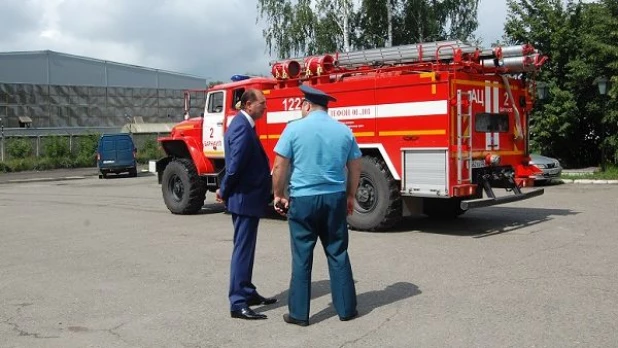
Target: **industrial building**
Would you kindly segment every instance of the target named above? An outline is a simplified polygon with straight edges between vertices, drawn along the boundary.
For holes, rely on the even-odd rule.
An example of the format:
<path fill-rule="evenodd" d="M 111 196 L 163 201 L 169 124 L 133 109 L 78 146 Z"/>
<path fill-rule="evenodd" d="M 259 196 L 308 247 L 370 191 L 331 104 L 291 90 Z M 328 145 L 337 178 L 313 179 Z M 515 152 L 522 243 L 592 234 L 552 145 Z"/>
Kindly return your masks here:
<path fill-rule="evenodd" d="M 0 118 L 4 128 L 62 128 L 79 129 L 121 127 L 128 123 L 160 123 L 181 121 L 184 107 L 183 92 L 187 89 L 206 89 L 207 79 L 190 75 L 78 56 L 51 51 L 29 51 L 27 52 L 0 52 Z M 191 98 L 196 109 L 191 110 L 192 114 L 199 114 L 198 106 L 204 106 L 203 93 L 197 93 Z"/>

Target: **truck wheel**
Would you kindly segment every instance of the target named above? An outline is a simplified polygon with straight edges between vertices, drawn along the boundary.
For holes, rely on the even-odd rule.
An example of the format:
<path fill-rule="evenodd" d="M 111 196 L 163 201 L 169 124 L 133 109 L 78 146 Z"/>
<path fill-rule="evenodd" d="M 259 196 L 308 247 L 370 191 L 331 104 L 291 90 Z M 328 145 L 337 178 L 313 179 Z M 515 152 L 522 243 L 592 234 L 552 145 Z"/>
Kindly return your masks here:
<path fill-rule="evenodd" d="M 439 219 L 448 220 L 453 219 L 465 213 L 467 211 L 460 208 L 461 199 L 457 198 L 444 199 L 436 198 L 425 198 L 423 201 L 423 213 L 429 217 L 433 219 Z"/>
<path fill-rule="evenodd" d="M 201 210 L 204 204 L 206 192 L 206 187 L 197 174 L 195 167 L 189 159 L 182 158 L 171 161 L 166 167 L 162 176 L 162 190 L 164 201 L 168 209 L 174 214 L 194 214 Z"/>
<path fill-rule="evenodd" d="M 132 168 L 131 170 L 130 168 L 129 175 L 131 177 L 137 177 L 137 168 Z"/>
<path fill-rule="evenodd" d="M 394 179 L 383 160 L 365 155 L 361 160 L 361 172 L 354 213 L 348 217 L 348 223 L 352 229 L 364 231 L 382 231 L 391 227 L 401 219 L 402 215 L 402 202 L 399 190 L 398 182 Z"/>

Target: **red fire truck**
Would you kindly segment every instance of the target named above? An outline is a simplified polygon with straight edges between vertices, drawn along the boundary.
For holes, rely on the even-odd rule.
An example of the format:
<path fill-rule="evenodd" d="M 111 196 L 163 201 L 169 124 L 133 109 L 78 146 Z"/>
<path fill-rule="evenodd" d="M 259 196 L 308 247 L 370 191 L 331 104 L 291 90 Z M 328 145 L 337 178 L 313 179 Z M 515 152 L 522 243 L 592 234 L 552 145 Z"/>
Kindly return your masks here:
<path fill-rule="evenodd" d="M 402 216 L 418 213 L 440 218 L 453 218 L 472 208 L 483 207 L 526 199 L 543 194 L 543 189 L 521 189 L 533 185 L 531 177 L 540 170 L 529 164 L 528 141 L 528 123 L 535 89 L 534 76 L 546 60 L 534 47 L 527 45 L 484 49 L 458 41 L 437 42 L 315 56 L 272 62 L 272 78 L 234 75 L 231 81 L 205 90 L 206 102 L 203 115 L 178 123 L 169 136 L 158 139 L 167 156 L 158 161 L 156 166 L 166 206 L 174 214 L 193 214 L 203 207 L 206 192 L 216 190 L 225 171 L 223 137 L 227 125 L 238 112 L 236 105 L 246 88 L 259 88 L 267 98 L 267 114 L 257 122 L 256 129 L 266 151 L 273 161 L 273 149 L 287 123 L 300 117 L 301 95 L 299 84 L 309 84 L 337 98 L 329 107 L 329 114 L 352 129 L 363 152 L 362 170 L 355 211 L 348 219 L 351 229 L 381 231 L 390 229 Z M 495 192 L 495 188 L 506 189 L 499 196 Z M 189 98 L 185 99 L 185 109 L 189 111 Z"/>

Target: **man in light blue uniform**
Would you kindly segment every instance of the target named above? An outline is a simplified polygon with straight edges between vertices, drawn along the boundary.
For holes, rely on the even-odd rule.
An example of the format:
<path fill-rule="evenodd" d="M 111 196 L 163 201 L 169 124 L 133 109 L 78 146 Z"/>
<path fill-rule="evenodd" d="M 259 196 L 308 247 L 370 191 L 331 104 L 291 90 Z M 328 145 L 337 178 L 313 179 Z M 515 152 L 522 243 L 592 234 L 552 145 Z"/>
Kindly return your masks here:
<path fill-rule="evenodd" d="M 292 271 L 288 302 L 289 313 L 283 316 L 287 323 L 305 326 L 309 324 L 311 277 L 314 247 L 319 237 L 327 257 L 333 304 L 341 320 L 350 320 L 358 315 L 356 308 L 356 294 L 348 251 L 347 215 L 354 212 L 355 195 L 359 182 L 361 152 L 350 128 L 329 116 L 327 112 L 328 102 L 336 99 L 315 88 L 304 85 L 300 87 L 305 96 L 302 106 L 302 119 L 291 122 L 286 127 L 274 150 L 276 154 L 273 170 L 274 207 L 280 214 L 288 216 L 292 253 Z M 283 195 L 289 177 L 289 199 Z"/>

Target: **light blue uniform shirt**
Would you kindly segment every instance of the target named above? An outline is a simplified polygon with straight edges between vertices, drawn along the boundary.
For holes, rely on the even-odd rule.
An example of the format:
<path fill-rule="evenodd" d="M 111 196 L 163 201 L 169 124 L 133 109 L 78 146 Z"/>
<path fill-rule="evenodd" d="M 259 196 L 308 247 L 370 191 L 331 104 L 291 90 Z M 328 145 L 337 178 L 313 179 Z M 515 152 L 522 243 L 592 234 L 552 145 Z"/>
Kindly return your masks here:
<path fill-rule="evenodd" d="M 346 192 L 346 179 L 347 171 L 345 167 L 347 162 L 358 158 L 362 155 L 356 140 L 349 127 L 335 120 L 323 111 L 313 111 L 304 118 L 289 123 L 284 130 L 274 150 L 278 154 L 289 159 L 291 164 L 290 190 L 290 197 L 299 197 L 342 192 Z"/>

